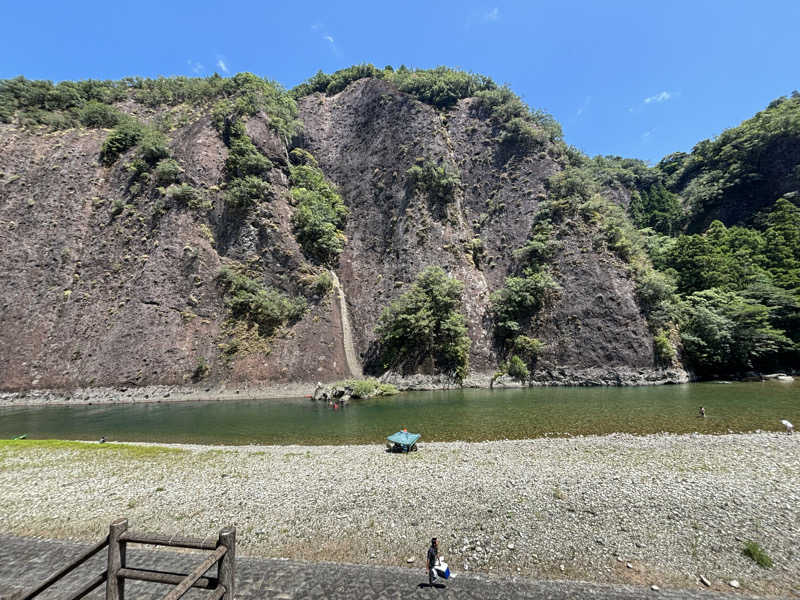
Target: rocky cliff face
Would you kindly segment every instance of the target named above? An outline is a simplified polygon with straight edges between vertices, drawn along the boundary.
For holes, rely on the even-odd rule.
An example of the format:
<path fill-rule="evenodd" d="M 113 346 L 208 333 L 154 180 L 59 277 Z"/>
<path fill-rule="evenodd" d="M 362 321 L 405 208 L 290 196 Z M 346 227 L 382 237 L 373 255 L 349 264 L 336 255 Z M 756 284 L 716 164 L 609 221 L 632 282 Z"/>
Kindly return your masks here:
<path fill-rule="evenodd" d="M 464 309 L 472 342 L 471 371 L 491 374 L 500 361 L 493 340 L 488 298 L 514 269 L 513 251 L 525 243 L 540 202 L 547 198 L 546 179 L 564 164 L 555 147 L 543 147 L 527 153 L 513 153 L 498 142 L 491 121 L 481 116 L 469 98 L 444 114 L 376 79 L 360 79 L 335 96 L 310 95 L 298 104 L 304 128 L 296 143 L 313 153 L 327 177 L 337 185 L 350 212 L 346 230 L 347 242 L 336 269 L 343 293 L 309 294 L 307 281 L 325 270 L 305 259 L 292 231 L 286 143 L 270 130 L 268 114 L 251 117 L 245 128 L 258 149 L 271 160 L 270 199 L 243 213 L 227 207 L 223 194 L 227 149 L 206 113 L 195 111 L 169 133 L 171 153 L 184 170 L 184 179 L 213 203 L 213 210 L 199 211 L 172 201 L 153 187 L 147 194 L 132 195 L 126 156 L 108 168 L 98 162 L 105 130 L 73 129 L 55 133 L 0 126 L 0 389 L 243 381 L 275 382 L 331 380 L 348 376 L 340 301 L 346 300 L 355 355 L 368 367 L 375 352 L 375 325 L 383 307 L 403 292 L 425 266 L 438 265 L 465 283 Z M 564 230 L 551 269 L 562 290 L 555 305 L 535 318 L 530 333 L 546 343 L 536 378 L 544 382 L 576 374 L 609 370 L 654 372 L 652 338 L 636 301 L 633 282 L 625 264 L 606 250 L 595 248 L 584 232 Z M 269 340 L 259 340 L 230 324 L 218 276 L 221 266 L 236 262 L 263 283 L 290 294 L 307 296 L 310 304 L 302 318 L 279 329 Z M 406 173 L 419 157 L 457 169 L 461 182 L 452 200 L 443 204 L 412 190 Z M 159 116 L 131 104 L 122 108 L 147 120 Z"/>
<path fill-rule="evenodd" d="M 527 241 L 539 203 L 547 197 L 546 178 L 562 168 L 553 147 L 520 155 L 511 153 L 497 142 L 491 123 L 477 114 L 469 98 L 444 115 L 377 80 L 362 79 L 331 98 L 316 93 L 300 102 L 300 116 L 305 125 L 302 143 L 317 157 L 324 171 L 339 186 L 351 212 L 347 232 L 349 242 L 340 260 L 340 277 L 347 292 L 358 350 L 363 358 L 369 358 L 374 325 L 383 307 L 403 290 L 426 265 L 437 264 L 465 283 L 464 303 L 472 344 L 471 364 L 473 371 L 493 371 L 498 363 L 489 311 L 489 294 L 500 287 L 514 266 L 513 252 Z M 532 333 L 548 344 L 539 362 L 545 379 L 547 370 L 565 367 L 571 371 L 595 368 L 650 368 L 653 364 L 652 338 L 636 301 L 633 283 L 624 265 L 610 253 L 592 250 L 592 241 L 577 233 L 564 235 L 553 263 L 555 277 L 563 289 L 556 306 L 538 317 Z M 421 157 L 457 167 L 462 184 L 453 202 L 444 209 L 410 192 L 406 172 Z M 480 253 L 472 252 L 474 239 L 480 239 Z"/>

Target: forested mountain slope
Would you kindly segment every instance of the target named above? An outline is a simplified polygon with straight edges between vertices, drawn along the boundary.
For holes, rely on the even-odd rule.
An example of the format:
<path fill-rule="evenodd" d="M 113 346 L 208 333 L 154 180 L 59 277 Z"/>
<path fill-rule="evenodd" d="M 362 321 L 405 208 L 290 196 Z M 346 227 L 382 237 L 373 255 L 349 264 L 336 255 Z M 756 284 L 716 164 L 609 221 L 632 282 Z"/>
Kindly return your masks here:
<path fill-rule="evenodd" d="M 225 78 L 63 82 L 57 85 L 20 78 L 0 82 L 0 346 L 0 387 L 4 390 L 116 385 L 312 382 L 347 377 L 346 342 L 368 374 L 429 375 L 451 383 L 506 374 L 525 383 L 637 383 L 682 379 L 684 363 L 704 375 L 797 363 L 796 241 L 791 198 L 762 219 L 746 284 L 685 283 L 698 268 L 686 262 L 684 227 L 695 203 L 664 163 L 653 169 L 636 160 L 585 157 L 564 143 L 557 123 L 485 77 L 443 68 L 426 71 L 379 69 L 364 64 L 329 75 L 320 73 L 290 92 L 248 73 Z M 691 295 L 710 288 L 745 299 L 717 301 L 710 313 L 733 304 L 755 319 L 748 330 L 758 349 L 736 359 L 705 356 L 698 348 L 709 341 L 696 322 L 702 303 Z M 736 239 L 721 245 L 716 229 L 713 250 L 742 250 Z M 334 272 L 344 293 L 334 291 Z M 765 248 L 781 248 L 774 257 Z"/>

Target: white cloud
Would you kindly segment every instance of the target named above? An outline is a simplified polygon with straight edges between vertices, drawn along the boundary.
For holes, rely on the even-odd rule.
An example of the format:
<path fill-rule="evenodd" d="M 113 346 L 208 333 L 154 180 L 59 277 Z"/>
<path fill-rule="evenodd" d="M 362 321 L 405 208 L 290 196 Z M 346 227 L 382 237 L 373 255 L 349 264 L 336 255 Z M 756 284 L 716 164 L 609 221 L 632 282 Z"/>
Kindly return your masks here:
<path fill-rule="evenodd" d="M 230 71 L 229 70 L 226 64 L 222 58 L 219 58 L 216 63 L 220 70 L 224 73 L 228 73 Z"/>
<path fill-rule="evenodd" d="M 576 113 L 576 117 L 581 117 L 581 116 L 588 107 L 590 105 L 592 98 L 591 96 L 586 96 L 584 101 L 583 103 L 578 109 Z"/>
<path fill-rule="evenodd" d="M 656 103 L 661 103 L 669 100 L 674 96 L 669 92 L 663 91 L 655 95 L 645 98 L 644 101 L 645 104 Z"/>
<path fill-rule="evenodd" d="M 493 22 L 498 20 L 500 15 L 499 14 L 499 8 L 496 7 L 484 14 L 483 19 L 486 22 Z"/>
<path fill-rule="evenodd" d="M 641 140 L 644 142 L 648 141 L 649 139 L 653 134 L 655 130 L 656 129 L 653 129 L 646 131 L 641 134 Z"/>
<path fill-rule="evenodd" d="M 321 36 L 321 38 L 330 44 L 330 48 L 337 57 L 341 57 L 341 53 L 339 49 L 336 44 L 333 36 L 327 33 L 326 33 Z"/>
<path fill-rule="evenodd" d="M 194 74 L 199 74 L 205 71 L 205 66 L 201 63 L 194 61 L 191 59 L 187 59 L 187 63 Z"/>

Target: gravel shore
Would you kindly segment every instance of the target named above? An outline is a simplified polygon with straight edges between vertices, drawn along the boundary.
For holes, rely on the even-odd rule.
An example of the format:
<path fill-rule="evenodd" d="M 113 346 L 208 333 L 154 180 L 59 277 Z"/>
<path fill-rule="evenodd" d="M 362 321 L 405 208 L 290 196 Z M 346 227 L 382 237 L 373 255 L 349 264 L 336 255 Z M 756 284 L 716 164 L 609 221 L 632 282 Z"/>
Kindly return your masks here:
<path fill-rule="evenodd" d="M 408 455 L 386 454 L 379 446 L 318 446 L 210 447 L 185 445 L 3 444 L 0 449 L 0 532 L 93 541 L 105 534 L 109 521 L 125 515 L 134 529 L 211 536 L 224 525 L 236 525 L 241 554 L 367 564 L 402 564 L 421 569 L 429 537 L 439 536 L 441 551 L 455 571 L 479 571 L 493 574 L 694 588 L 702 575 L 716 589 L 731 591 L 731 579 L 749 593 L 789 595 L 800 591 L 800 553 L 797 542 L 800 513 L 800 437 L 771 433 L 715 436 L 695 435 L 613 436 L 472 443 L 431 443 Z M 746 541 L 756 541 L 775 563 L 771 569 L 762 568 L 742 553 Z"/>

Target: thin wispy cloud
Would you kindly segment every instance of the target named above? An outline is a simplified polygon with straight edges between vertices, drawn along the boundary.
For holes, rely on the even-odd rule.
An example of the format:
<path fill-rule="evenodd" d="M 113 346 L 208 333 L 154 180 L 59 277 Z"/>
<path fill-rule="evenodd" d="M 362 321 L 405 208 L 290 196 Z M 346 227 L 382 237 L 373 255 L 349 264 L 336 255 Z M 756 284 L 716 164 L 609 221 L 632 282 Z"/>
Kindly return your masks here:
<path fill-rule="evenodd" d="M 501 20 L 501 15 L 499 7 L 495 7 L 490 9 L 484 9 L 474 10 L 468 13 L 464 26 L 465 30 L 469 30 L 474 26 L 487 26 L 488 24 L 495 23 Z"/>
<path fill-rule="evenodd" d="M 495 7 L 483 15 L 483 22 L 493 22 L 499 20 L 500 17 L 499 8 Z"/>
<path fill-rule="evenodd" d="M 223 58 L 219 58 L 216 63 L 218 68 L 224 73 L 228 73 L 229 71 L 228 67 L 225 62 Z"/>
<path fill-rule="evenodd" d="M 334 55 L 338 57 L 343 56 L 333 36 L 329 32 L 324 32 L 321 37 L 329 46 Z"/>
<path fill-rule="evenodd" d="M 646 98 L 642 101 L 646 104 L 657 103 L 661 103 L 670 100 L 674 95 L 667 91 L 662 91 L 657 94 Z"/>
<path fill-rule="evenodd" d="M 655 131 L 655 129 L 651 129 L 647 131 L 646 131 L 641 134 L 641 138 L 642 142 L 647 142 L 651 137 Z"/>
<path fill-rule="evenodd" d="M 589 106 L 593 97 L 587 95 L 583 103 L 578 109 L 576 113 L 576 118 L 580 118 L 585 111 Z"/>
<path fill-rule="evenodd" d="M 627 109 L 629 113 L 637 113 L 644 110 L 645 106 L 650 105 L 661 104 L 674 99 L 680 95 L 680 92 L 672 92 L 664 90 L 656 94 L 644 98 L 637 104 Z"/>
<path fill-rule="evenodd" d="M 205 71 L 205 66 L 201 63 L 195 61 L 191 59 L 187 59 L 187 64 L 191 70 L 195 74 L 199 74 Z"/>

